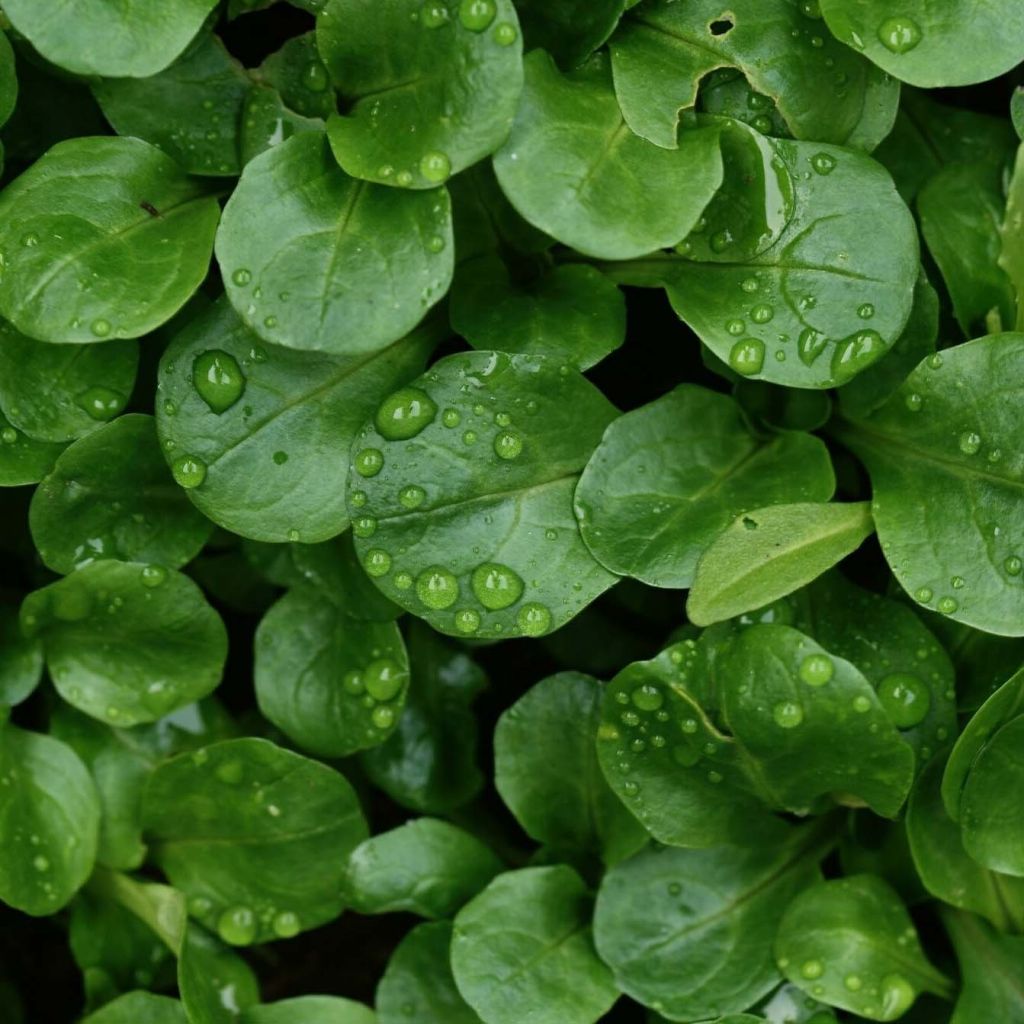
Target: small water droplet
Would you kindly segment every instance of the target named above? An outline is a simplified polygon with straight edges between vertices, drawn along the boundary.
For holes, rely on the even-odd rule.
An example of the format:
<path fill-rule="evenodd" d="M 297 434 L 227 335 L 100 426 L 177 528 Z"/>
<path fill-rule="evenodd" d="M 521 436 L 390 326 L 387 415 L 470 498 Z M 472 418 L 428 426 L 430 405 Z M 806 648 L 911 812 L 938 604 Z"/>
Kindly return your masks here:
<path fill-rule="evenodd" d="M 931 693 L 925 683 L 915 675 L 908 673 L 894 673 L 884 678 L 878 687 L 877 691 L 880 703 L 891 721 L 900 729 L 908 729 L 918 725 L 927 715 L 931 702 Z"/>
<path fill-rule="evenodd" d="M 462 0 L 459 9 L 459 20 L 466 29 L 476 32 L 483 32 L 493 21 L 497 12 L 497 6 L 494 0 Z"/>
<path fill-rule="evenodd" d="M 381 577 L 387 574 L 390 570 L 392 563 L 392 559 L 389 553 L 379 548 L 373 548 L 368 551 L 363 562 L 364 568 L 368 575 L 375 578 Z"/>
<path fill-rule="evenodd" d="M 961 434 L 958 442 L 960 451 L 966 455 L 973 455 L 977 453 L 981 447 L 982 441 L 980 435 L 973 431 L 969 431 Z"/>
<path fill-rule="evenodd" d="M 816 687 L 826 685 L 833 677 L 835 669 L 834 662 L 825 654 L 812 654 L 802 660 L 798 671 L 801 679 L 808 685 Z"/>
<path fill-rule="evenodd" d="M 521 607 L 517 615 L 517 623 L 523 635 L 529 637 L 541 636 L 549 631 L 552 618 L 550 610 L 544 605 L 536 602 L 528 602 Z"/>
<path fill-rule="evenodd" d="M 523 450 L 523 440 L 515 431 L 506 430 L 497 434 L 492 445 L 496 455 L 503 460 L 512 460 L 517 458 Z"/>
<path fill-rule="evenodd" d="M 102 318 L 98 318 L 92 322 L 90 330 L 97 337 L 107 337 L 111 332 L 112 328 L 110 322 Z"/>
<path fill-rule="evenodd" d="M 878 26 L 878 38 L 887 49 L 893 53 L 899 55 L 909 52 L 918 46 L 922 38 L 922 34 L 918 25 L 910 17 L 899 16 L 886 19 Z"/>
<path fill-rule="evenodd" d="M 773 709 L 773 719 L 780 728 L 789 729 L 797 727 L 802 723 L 804 716 L 803 708 L 794 701 L 784 701 L 775 705 Z"/>
<path fill-rule="evenodd" d="M 824 152 L 820 152 L 811 157 L 811 165 L 815 172 L 821 175 L 828 175 L 835 169 L 837 161 L 832 155 Z"/>
<path fill-rule="evenodd" d="M 257 932 L 257 923 L 256 916 L 250 908 L 243 906 L 237 906 L 226 909 L 219 917 L 217 923 L 217 930 L 220 937 L 226 944 L 239 946 L 247 945 L 255 939 Z"/>
<path fill-rule="evenodd" d="M 355 457 L 354 468 L 359 475 L 368 478 L 377 475 L 383 467 L 384 461 L 382 452 L 375 448 L 362 449 Z"/>
<path fill-rule="evenodd" d="M 425 154 L 422 158 L 419 166 L 420 172 L 427 181 L 437 184 L 443 183 L 451 174 L 451 165 L 448 156 L 441 151 L 432 151 Z"/>

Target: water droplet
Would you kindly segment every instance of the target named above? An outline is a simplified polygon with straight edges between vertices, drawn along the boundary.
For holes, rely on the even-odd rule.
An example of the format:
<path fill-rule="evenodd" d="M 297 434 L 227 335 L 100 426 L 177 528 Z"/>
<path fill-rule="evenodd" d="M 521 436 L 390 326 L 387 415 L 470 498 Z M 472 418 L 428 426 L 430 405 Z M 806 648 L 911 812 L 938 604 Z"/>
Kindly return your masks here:
<path fill-rule="evenodd" d="M 827 346 L 827 340 L 826 336 L 812 328 L 808 327 L 802 330 L 798 338 L 798 356 L 805 365 L 810 366 L 815 362 Z"/>
<path fill-rule="evenodd" d="M 651 684 L 643 684 L 632 691 L 631 697 L 634 705 L 641 710 L 651 712 L 658 710 L 663 704 L 664 698 L 660 688 Z"/>
<path fill-rule="evenodd" d="M 245 378 L 235 358 L 225 351 L 215 349 L 207 351 L 196 357 L 193 366 L 193 384 L 196 391 L 209 408 L 218 415 L 223 413 L 239 400 L 245 389 Z"/>
<path fill-rule="evenodd" d="M 442 610 L 450 607 L 459 597 L 459 586 L 456 577 L 450 572 L 442 567 L 435 566 L 423 571 L 416 580 L 416 590 L 419 601 L 432 610 Z"/>
<path fill-rule="evenodd" d="M 814 155 L 811 159 L 811 165 L 815 172 L 821 175 L 828 175 L 835 169 L 837 161 L 832 155 L 824 152 L 821 152 Z"/>
<path fill-rule="evenodd" d="M 166 569 L 159 565 L 147 565 L 141 570 L 140 575 L 141 581 L 145 587 L 152 589 L 160 586 L 167 578 L 168 573 Z"/>
<path fill-rule="evenodd" d="M 102 422 L 108 421 L 118 414 L 126 403 L 124 397 L 111 389 L 101 386 L 95 386 L 89 388 L 77 396 L 75 403 L 93 419 Z"/>
<path fill-rule="evenodd" d="M 696 733 L 698 729 L 698 724 L 696 720 L 692 718 L 686 718 L 681 721 L 680 726 L 683 733 L 690 735 L 692 735 Z"/>
<path fill-rule="evenodd" d="M 1005 560 L 1004 565 L 1005 571 L 1012 576 L 1017 576 L 1021 574 L 1024 563 L 1019 556 L 1010 556 Z"/>
<path fill-rule="evenodd" d="M 513 460 L 521 454 L 523 447 L 522 438 L 515 432 L 507 430 L 497 434 L 494 440 L 493 447 L 496 455 L 503 460 Z"/>
<path fill-rule="evenodd" d="M 207 468 L 205 462 L 191 455 L 181 455 L 171 465 L 172 474 L 176 482 L 185 489 L 193 489 L 200 486 L 206 478 Z"/>
<path fill-rule="evenodd" d="M 475 633 L 479 629 L 480 623 L 480 614 L 473 609 L 462 609 L 454 615 L 454 621 L 456 628 L 459 632 L 467 635 Z"/>
<path fill-rule="evenodd" d="M 852 703 L 853 709 L 859 713 L 865 713 L 869 711 L 872 705 L 870 699 L 866 696 L 862 694 L 855 697 Z"/>
<path fill-rule="evenodd" d="M 459 20 L 464 27 L 475 32 L 482 32 L 490 25 L 496 16 L 497 8 L 495 0 L 462 0 L 459 10 Z"/>
<path fill-rule="evenodd" d="M 750 314 L 752 320 L 758 324 L 764 324 L 770 322 L 774 315 L 774 310 L 772 306 L 765 304 L 760 304 L 751 309 Z"/>
<path fill-rule="evenodd" d="M 965 432 L 960 435 L 959 442 L 959 448 L 962 453 L 966 455 L 973 455 L 977 453 L 981 446 L 982 442 L 980 435 L 975 432 Z"/>
<path fill-rule="evenodd" d="M 352 670 L 344 674 L 342 681 L 342 686 L 346 693 L 355 696 L 361 695 L 364 691 L 364 686 L 362 673 L 357 670 Z"/>
<path fill-rule="evenodd" d="M 461 414 L 455 408 L 447 408 L 442 414 L 442 422 L 445 427 L 450 428 L 457 427 L 461 421 Z"/>
<path fill-rule="evenodd" d="M 387 730 L 393 726 L 395 719 L 395 713 L 392 708 L 384 706 L 379 706 L 374 708 L 371 714 L 371 720 L 374 726 L 380 730 Z"/>
<path fill-rule="evenodd" d="M 437 406 L 425 392 L 418 388 L 406 387 L 392 394 L 381 403 L 376 412 L 375 421 L 378 431 L 388 440 L 394 441 L 411 439 L 417 435 L 435 419 L 437 412 Z"/>
<path fill-rule="evenodd" d="M 503 22 L 496 25 L 493 35 L 494 40 L 501 46 L 509 46 L 515 43 L 518 38 L 518 33 L 516 27 L 511 23 L 507 22 Z"/>
<path fill-rule="evenodd" d="M 92 322 L 90 329 L 95 336 L 100 337 L 107 337 L 110 333 L 112 328 L 110 322 L 102 318 L 98 318 Z"/>
<path fill-rule="evenodd" d="M 413 180 L 413 176 L 411 172 L 404 170 L 396 174 L 396 183 L 401 187 L 406 187 L 410 186 Z"/>
<path fill-rule="evenodd" d="M 394 584 L 397 589 L 402 590 L 407 590 L 412 587 L 414 581 L 412 575 L 408 572 L 403 570 L 396 573 L 394 577 Z"/>
<path fill-rule="evenodd" d="M 427 181 L 437 184 L 444 182 L 451 174 L 451 165 L 448 156 L 441 151 L 432 151 L 425 154 L 422 158 L 419 166 L 420 172 Z"/>
<path fill-rule="evenodd" d="M 729 334 L 737 337 L 745 333 L 746 328 L 743 320 L 734 319 L 727 322 L 726 329 Z"/>
<path fill-rule="evenodd" d="M 944 360 L 941 353 L 935 353 L 928 358 L 927 365 L 932 369 L 936 370 L 942 367 Z"/>
<path fill-rule="evenodd" d="M 13 427 L 7 426 L 0 431 L 0 438 L 5 444 L 12 445 L 16 443 L 18 439 L 18 433 Z"/>
<path fill-rule="evenodd" d="M 775 705 L 773 709 L 773 719 L 780 728 L 788 729 L 797 727 L 802 723 L 804 716 L 803 708 L 794 701 L 784 701 Z"/>
<path fill-rule="evenodd" d="M 420 14 L 420 20 L 424 27 L 431 29 L 440 27 L 449 22 L 449 14 L 447 6 L 443 3 L 439 2 L 429 2 L 422 7 Z"/>
<path fill-rule="evenodd" d="M 389 572 L 392 564 L 392 558 L 384 549 L 374 548 L 368 551 L 363 563 L 365 571 L 372 577 L 377 578 L 384 576 Z"/>
<path fill-rule="evenodd" d="M 544 605 L 534 602 L 528 602 L 521 607 L 517 615 L 517 623 L 524 636 L 533 637 L 544 635 L 550 629 L 552 616 L 550 610 Z"/>
<path fill-rule="evenodd" d="M 950 582 L 953 589 L 962 589 L 966 585 L 966 581 L 962 577 L 958 576 L 953 576 Z"/>
<path fill-rule="evenodd" d="M 824 972 L 824 964 L 819 960 L 813 959 L 804 962 L 800 968 L 800 972 L 803 977 L 808 980 L 813 980 L 821 977 Z"/>
<path fill-rule="evenodd" d="M 867 320 L 872 318 L 875 313 L 875 307 L 870 303 L 864 303 L 857 308 L 857 313 L 860 318 Z"/>
<path fill-rule="evenodd" d="M 833 677 L 835 669 L 834 662 L 825 654 L 812 654 L 802 660 L 798 670 L 801 679 L 808 685 L 816 687 L 826 685 Z"/>
<path fill-rule="evenodd" d="M 319 61 L 312 61 L 307 66 L 304 73 L 304 82 L 306 86 L 310 91 L 320 93 L 326 91 L 329 83 L 328 73 L 326 67 Z"/>
<path fill-rule="evenodd" d="M 741 289 L 748 294 L 752 294 L 758 291 L 759 287 L 759 284 L 756 278 L 752 277 L 746 278 L 741 282 Z"/>
<path fill-rule="evenodd" d="M 893 1020 L 902 1015 L 912 1004 L 916 995 L 915 990 L 905 978 L 898 974 L 891 974 L 883 977 L 881 987 L 882 1011 L 886 1020 Z"/>
<path fill-rule="evenodd" d="M 524 586 L 522 578 L 510 568 L 499 563 L 487 562 L 478 566 L 472 574 L 471 583 L 474 594 L 483 606 L 491 610 L 500 610 L 510 606 L 521 598 Z"/>
<path fill-rule="evenodd" d="M 857 975 L 851 974 L 844 977 L 844 985 L 846 989 L 852 992 L 859 991 L 863 986 L 863 980 Z"/>
<path fill-rule="evenodd" d="M 291 542 L 299 542 L 300 534 L 298 530 L 293 528 L 287 531 L 287 539 Z"/>
<path fill-rule="evenodd" d="M 247 285 L 251 280 L 252 275 L 248 269 L 240 268 L 235 271 L 232 275 L 232 280 L 234 284 L 240 287 Z"/>
<path fill-rule="evenodd" d="M 372 477 L 379 473 L 383 467 L 384 461 L 382 452 L 375 448 L 367 448 L 362 450 L 355 456 L 354 467 L 358 474 L 367 478 Z"/>
<path fill-rule="evenodd" d="M 299 933 L 301 929 L 299 917 L 293 912 L 289 911 L 281 911 L 274 916 L 272 923 L 272 929 L 277 936 L 281 938 L 290 938 L 295 936 Z"/>
<path fill-rule="evenodd" d="M 388 658 L 382 658 L 371 662 L 366 668 L 363 677 L 364 684 L 367 692 L 376 700 L 381 702 L 388 701 L 397 696 L 402 689 L 405 675 L 394 661 Z"/>
<path fill-rule="evenodd" d="M 899 16 L 889 18 L 882 22 L 878 29 L 878 38 L 887 49 L 896 54 L 903 54 L 912 50 L 920 43 L 922 36 L 919 26 L 910 17 Z"/>
<path fill-rule="evenodd" d="M 247 945 L 255 939 L 257 932 L 257 923 L 256 916 L 250 908 L 243 906 L 237 906 L 226 909 L 219 917 L 217 923 L 217 930 L 221 939 L 228 944 L 238 946 Z"/>
<path fill-rule="evenodd" d="M 905 405 L 908 410 L 912 412 L 920 411 L 923 403 L 923 397 L 919 393 L 913 392 L 905 395 Z"/>
<path fill-rule="evenodd" d="M 876 330 L 864 330 L 839 342 L 836 347 L 832 360 L 831 368 L 833 377 L 839 384 L 849 380 L 879 358 L 886 350 L 885 342 Z"/>
<path fill-rule="evenodd" d="M 763 366 L 765 349 L 763 342 L 754 338 L 747 338 L 734 344 L 729 355 L 729 364 L 732 369 L 745 376 L 749 376 L 759 373 Z"/>
<path fill-rule="evenodd" d="M 931 693 L 923 681 L 916 676 L 908 673 L 894 673 L 884 678 L 878 687 L 877 692 L 881 704 L 891 721 L 900 729 L 909 729 L 918 725 L 927 715 L 931 702 Z"/>
<path fill-rule="evenodd" d="M 953 614 L 959 607 L 957 600 L 949 595 L 940 599 L 937 605 L 938 610 L 944 614 Z"/>
<path fill-rule="evenodd" d="M 925 604 L 931 601 L 933 594 L 932 588 L 926 587 L 922 587 L 917 589 L 914 595 L 915 599 L 920 603 Z"/>
<path fill-rule="evenodd" d="M 23 245 L 30 248 L 38 245 L 39 239 L 35 233 L 27 233 L 21 240 Z"/>

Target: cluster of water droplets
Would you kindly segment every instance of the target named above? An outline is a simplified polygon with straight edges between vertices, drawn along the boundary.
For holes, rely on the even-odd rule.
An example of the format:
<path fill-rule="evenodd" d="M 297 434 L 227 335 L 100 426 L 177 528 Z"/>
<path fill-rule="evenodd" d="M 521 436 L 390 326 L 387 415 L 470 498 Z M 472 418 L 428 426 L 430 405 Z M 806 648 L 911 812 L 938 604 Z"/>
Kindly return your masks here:
<path fill-rule="evenodd" d="M 380 739 L 373 730 L 387 731 L 396 723 L 399 706 L 396 701 L 404 692 L 408 675 L 394 660 L 382 654 L 378 648 L 371 652 L 371 660 L 363 668 L 350 670 L 343 676 L 342 687 L 345 693 L 359 700 L 369 714 L 373 729 L 368 731 L 368 737 L 376 740 Z"/>

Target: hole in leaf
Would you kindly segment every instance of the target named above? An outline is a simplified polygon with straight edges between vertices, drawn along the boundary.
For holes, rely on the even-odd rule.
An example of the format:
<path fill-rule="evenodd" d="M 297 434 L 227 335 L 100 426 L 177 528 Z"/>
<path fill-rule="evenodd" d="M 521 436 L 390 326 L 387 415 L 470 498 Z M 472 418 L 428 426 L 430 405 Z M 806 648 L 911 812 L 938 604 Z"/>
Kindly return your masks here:
<path fill-rule="evenodd" d="M 754 530 L 758 528 L 758 523 L 753 519 L 749 517 L 744 517 L 742 521 L 744 527 L 748 530 Z"/>
<path fill-rule="evenodd" d="M 728 14 L 723 14 L 709 24 L 708 28 L 710 33 L 714 36 L 718 37 L 728 34 L 735 26 L 732 15 Z"/>

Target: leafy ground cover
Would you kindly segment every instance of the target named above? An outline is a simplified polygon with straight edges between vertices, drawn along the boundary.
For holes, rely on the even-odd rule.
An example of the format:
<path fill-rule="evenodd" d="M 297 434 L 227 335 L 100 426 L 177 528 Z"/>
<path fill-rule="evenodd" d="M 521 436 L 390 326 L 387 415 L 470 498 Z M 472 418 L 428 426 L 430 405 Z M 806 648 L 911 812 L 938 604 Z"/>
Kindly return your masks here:
<path fill-rule="evenodd" d="M 1024 1024 L 1024 146 L 1024 8 L 1015 0 L 903 4 L 879 0 L 112 0 L 0 0 L 0 1024 L 815 1024 L 903 1020 L 913 1024 Z"/>

